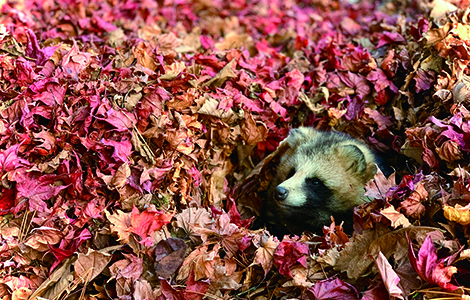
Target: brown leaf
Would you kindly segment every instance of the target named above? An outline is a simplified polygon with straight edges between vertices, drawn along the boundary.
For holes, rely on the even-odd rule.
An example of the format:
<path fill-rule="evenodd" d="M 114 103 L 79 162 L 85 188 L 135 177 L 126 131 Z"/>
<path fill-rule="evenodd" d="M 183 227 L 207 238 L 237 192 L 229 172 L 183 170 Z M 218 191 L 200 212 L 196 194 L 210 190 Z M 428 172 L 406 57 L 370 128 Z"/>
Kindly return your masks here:
<path fill-rule="evenodd" d="M 241 136 L 245 142 L 249 145 L 255 145 L 260 142 L 266 140 L 268 130 L 266 126 L 263 122 L 256 122 L 251 114 L 245 119 L 246 120 L 242 123 L 241 130 Z"/>
<path fill-rule="evenodd" d="M 233 70 L 233 66 L 235 62 L 235 59 L 233 59 L 228 63 L 226 64 L 220 72 L 216 74 L 216 76 L 211 79 L 203 84 L 203 86 L 207 86 L 220 87 L 229 79 L 232 78 L 236 78 L 237 76 Z"/>
<path fill-rule="evenodd" d="M 207 209 L 201 208 L 190 207 L 190 208 L 185 209 L 180 213 L 176 215 L 176 221 L 174 226 L 181 228 L 187 233 L 192 233 L 191 225 L 198 225 L 201 227 L 206 227 L 207 224 L 213 223 L 213 219 Z"/>
<path fill-rule="evenodd" d="M 452 27 L 452 23 L 448 23 L 443 26 L 439 28 L 433 29 L 430 30 L 423 34 L 423 35 L 427 40 L 426 46 L 431 46 L 441 41 L 447 37 L 449 32 Z"/>
<path fill-rule="evenodd" d="M 430 17 L 436 19 L 436 20 L 441 18 L 445 16 L 446 14 L 457 10 L 459 8 L 454 5 L 444 0 L 436 0 L 432 1 L 431 6 L 432 8 L 430 13 Z"/>
<path fill-rule="evenodd" d="M 253 261 L 253 264 L 260 264 L 265 272 L 265 277 L 271 268 L 273 263 L 273 261 L 274 252 L 279 243 L 279 242 L 274 240 L 274 236 L 269 236 L 268 240 L 257 249 L 255 253 L 255 257 Z"/>
<path fill-rule="evenodd" d="M 129 279 L 135 281 L 141 277 L 143 270 L 143 258 L 138 257 L 133 254 L 123 254 L 125 257 L 125 259 L 120 260 L 111 265 L 109 268 L 111 274 L 111 278 L 121 279 L 119 278 Z"/>
<path fill-rule="evenodd" d="M 371 179 L 366 185 L 366 191 L 365 195 L 375 199 L 385 199 L 385 195 L 390 188 L 396 186 L 395 179 L 395 172 L 387 179 L 380 169 L 381 168 L 377 168 L 377 172 L 374 176 L 374 179 Z"/>
<path fill-rule="evenodd" d="M 215 48 L 221 51 L 231 49 L 242 48 L 240 47 L 248 48 L 252 43 L 252 38 L 247 34 L 237 34 L 236 32 L 232 31 L 225 35 L 223 42 L 220 42 L 215 44 Z"/>
<path fill-rule="evenodd" d="M 164 278 L 170 278 L 182 264 L 184 260 L 187 248 L 188 248 L 186 244 L 183 240 L 170 238 L 169 239 L 160 241 L 156 246 L 155 250 L 156 270 L 157 275 Z"/>
<path fill-rule="evenodd" d="M 164 55 L 169 55 L 175 52 L 174 48 L 175 49 L 180 46 L 182 42 L 173 32 L 169 32 L 169 33 L 162 34 L 160 35 L 156 38 L 159 52 L 163 54 Z"/>
<path fill-rule="evenodd" d="M 157 68 L 157 65 L 154 60 L 147 51 L 148 47 L 142 42 L 140 42 L 137 46 L 132 49 L 132 52 L 138 63 L 139 64 L 153 71 Z"/>
<path fill-rule="evenodd" d="M 126 162 L 120 166 L 117 170 L 112 179 L 110 183 L 110 186 L 117 188 L 122 188 L 127 182 L 127 180 L 131 174 L 131 170 L 128 163 Z"/>
<path fill-rule="evenodd" d="M 360 235 L 355 234 L 350 242 L 346 243 L 344 250 L 342 250 L 334 268 L 339 271 L 346 272 L 348 277 L 352 279 L 356 279 L 367 273 L 377 257 L 379 252 L 382 252 L 388 259 L 392 254 L 397 262 L 402 259 L 407 255 L 407 240 L 405 234 L 406 232 L 412 240 L 418 236 L 424 235 L 433 231 L 439 230 L 431 227 L 409 227 L 392 231 L 380 224 L 377 224 L 375 229 L 366 231 Z"/>
<path fill-rule="evenodd" d="M 440 158 L 450 163 L 454 162 L 454 161 L 462 159 L 462 152 L 461 152 L 459 144 L 455 142 L 452 140 L 446 140 L 440 147 L 436 148 L 436 152 L 437 152 Z"/>
<path fill-rule="evenodd" d="M 50 249 L 48 247 L 58 243 L 62 240 L 63 236 L 62 232 L 58 229 L 46 227 L 41 227 L 33 230 L 33 234 L 29 237 L 25 244 L 34 249 L 40 252 L 44 252 Z"/>
<path fill-rule="evenodd" d="M 62 294 L 62 291 L 69 287 L 72 283 L 74 278 L 71 269 L 77 257 L 73 256 L 65 260 L 59 268 L 55 269 L 52 273 L 34 292 L 30 297 L 29 300 L 46 299 L 54 299 Z"/>
<path fill-rule="evenodd" d="M 111 260 L 112 255 L 104 253 L 88 248 L 88 254 L 79 253 L 77 260 L 74 265 L 75 273 L 75 278 L 80 278 L 82 282 L 89 282 L 101 273 Z"/>
<path fill-rule="evenodd" d="M 134 284 L 133 288 L 134 290 L 132 297 L 133 300 L 141 300 L 152 299 L 156 299 L 157 293 L 158 292 L 153 291 L 151 286 L 148 281 L 147 281 L 143 279 L 139 278 Z"/>
<path fill-rule="evenodd" d="M 115 214 L 112 214 L 107 211 L 105 211 L 105 213 L 108 219 L 111 223 L 111 231 L 117 233 L 119 237 L 119 240 L 123 243 L 129 243 L 130 229 L 131 225 L 130 214 L 124 212 L 120 210 L 117 210 Z"/>
<path fill-rule="evenodd" d="M 198 113 L 217 117 L 223 119 L 230 119 L 237 118 L 232 109 L 229 110 L 219 109 L 219 102 L 215 99 L 214 98 L 207 95 L 204 97 L 200 97 L 201 101 L 204 101 L 202 105 L 198 111 L 197 110 Z"/>
<path fill-rule="evenodd" d="M 415 218 L 419 218 L 425 211 L 425 207 L 421 202 L 427 199 L 428 193 L 424 187 L 423 182 L 418 182 L 415 189 L 410 196 L 400 203 L 400 211 L 403 211 L 405 215 Z"/>
<path fill-rule="evenodd" d="M 220 259 L 218 252 L 221 247 L 217 244 L 215 245 L 212 251 L 208 251 L 208 244 L 203 244 L 202 246 L 198 247 L 186 257 L 178 273 L 177 280 L 184 280 L 188 278 L 191 271 L 194 271 L 195 281 L 199 281 L 200 279 L 204 279 L 211 278 L 214 273 L 214 260 Z"/>

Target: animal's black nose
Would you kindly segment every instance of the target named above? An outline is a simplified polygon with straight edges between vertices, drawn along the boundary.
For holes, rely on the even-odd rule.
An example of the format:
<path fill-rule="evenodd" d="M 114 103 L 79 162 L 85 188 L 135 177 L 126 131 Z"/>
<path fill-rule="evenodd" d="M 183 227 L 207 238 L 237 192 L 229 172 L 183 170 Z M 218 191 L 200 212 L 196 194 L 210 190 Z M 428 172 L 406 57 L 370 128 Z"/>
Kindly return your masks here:
<path fill-rule="evenodd" d="M 275 200 L 279 201 L 283 201 L 287 198 L 288 194 L 288 190 L 280 186 L 277 186 L 275 190 L 274 196 Z"/>

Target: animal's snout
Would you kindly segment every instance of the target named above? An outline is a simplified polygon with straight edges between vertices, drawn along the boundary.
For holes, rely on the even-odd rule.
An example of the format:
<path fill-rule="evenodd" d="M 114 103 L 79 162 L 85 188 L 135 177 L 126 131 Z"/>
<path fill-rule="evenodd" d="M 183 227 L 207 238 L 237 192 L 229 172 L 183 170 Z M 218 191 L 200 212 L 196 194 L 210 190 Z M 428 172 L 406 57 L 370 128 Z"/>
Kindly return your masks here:
<path fill-rule="evenodd" d="M 286 189 L 280 186 L 277 186 L 275 189 L 274 196 L 275 200 L 280 201 L 284 201 L 287 197 L 289 193 L 290 192 Z"/>

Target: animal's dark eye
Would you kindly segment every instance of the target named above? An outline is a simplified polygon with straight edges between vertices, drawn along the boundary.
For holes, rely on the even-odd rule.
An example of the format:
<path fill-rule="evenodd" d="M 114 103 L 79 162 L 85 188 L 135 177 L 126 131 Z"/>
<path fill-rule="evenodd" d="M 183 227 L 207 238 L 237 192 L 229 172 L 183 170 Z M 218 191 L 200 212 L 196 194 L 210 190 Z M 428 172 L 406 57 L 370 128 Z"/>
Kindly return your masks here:
<path fill-rule="evenodd" d="M 295 172 L 295 168 L 292 168 L 289 172 L 286 178 L 286 180 L 290 178 L 294 175 L 296 171 Z"/>
<path fill-rule="evenodd" d="M 308 184 L 313 185 L 318 185 L 322 184 L 321 180 L 315 177 L 313 178 L 308 178 L 307 180 Z"/>

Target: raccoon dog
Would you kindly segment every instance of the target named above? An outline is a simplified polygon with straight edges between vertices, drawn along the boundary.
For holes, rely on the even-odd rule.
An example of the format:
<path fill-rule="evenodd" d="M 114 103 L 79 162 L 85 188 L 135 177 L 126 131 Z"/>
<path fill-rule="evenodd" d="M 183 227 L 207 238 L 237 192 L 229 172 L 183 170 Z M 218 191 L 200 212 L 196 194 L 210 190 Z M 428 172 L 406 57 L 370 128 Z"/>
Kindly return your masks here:
<path fill-rule="evenodd" d="M 306 230 L 320 234 L 323 226 L 331 223 L 330 215 L 334 217 L 336 222 L 344 221 L 344 227 L 346 231 L 352 231 L 353 217 L 353 208 L 365 202 L 364 186 L 376 173 L 376 157 L 369 148 L 359 141 L 345 134 L 336 132 L 321 132 L 311 128 L 303 127 L 292 130 L 280 146 L 286 147 L 285 153 L 281 156 L 274 179 L 268 187 L 266 200 L 264 198 L 261 218 L 271 233 L 280 237 L 286 234 L 300 234 Z"/>

